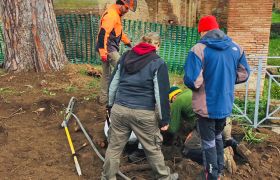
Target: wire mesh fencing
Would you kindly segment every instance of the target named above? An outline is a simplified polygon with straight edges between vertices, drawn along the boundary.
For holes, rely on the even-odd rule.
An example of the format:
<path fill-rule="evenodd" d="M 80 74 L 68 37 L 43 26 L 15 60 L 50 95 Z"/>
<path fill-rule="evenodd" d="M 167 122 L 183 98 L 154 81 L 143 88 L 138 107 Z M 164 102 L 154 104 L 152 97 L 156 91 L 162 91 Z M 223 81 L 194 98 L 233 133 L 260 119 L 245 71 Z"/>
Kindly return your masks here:
<path fill-rule="evenodd" d="M 175 72 L 182 73 L 184 62 L 189 50 L 199 39 L 199 35 L 196 28 L 191 28 L 182 26 L 168 25 L 149 22 L 145 22 L 133 20 L 129 20 L 123 19 L 123 29 L 124 31 L 132 41 L 134 45 L 139 42 L 142 36 L 148 32 L 158 32 L 161 37 L 161 46 L 158 53 L 167 63 L 171 72 Z M 89 14 L 80 15 L 70 14 L 57 16 L 57 22 L 63 45 L 64 45 L 65 52 L 69 60 L 73 63 L 82 63 L 99 64 L 100 62 L 98 55 L 95 50 L 97 36 L 99 28 L 100 17 Z M 122 43 L 119 51 L 122 53 L 127 50 Z"/>
<path fill-rule="evenodd" d="M 149 22 L 145 22 L 134 20 L 130 20 L 124 19 L 122 23 L 124 31 L 132 41 L 134 45 L 139 42 L 142 36 L 148 32 L 158 32 L 161 37 L 161 46 L 158 53 L 166 62 L 171 72 L 182 73 L 183 69 L 183 66 L 189 50 L 199 39 L 199 35 L 196 28 L 173 25 L 169 25 Z M 95 50 L 97 36 L 99 29 L 100 17 L 90 14 L 64 14 L 56 17 L 58 27 L 66 55 L 70 62 L 80 64 L 80 63 L 97 64 L 101 64 L 98 55 Z M 2 26 L 0 29 L 0 64 L 4 61 L 5 46 L 3 36 Z M 122 53 L 127 50 L 121 42 L 120 53 Z"/>

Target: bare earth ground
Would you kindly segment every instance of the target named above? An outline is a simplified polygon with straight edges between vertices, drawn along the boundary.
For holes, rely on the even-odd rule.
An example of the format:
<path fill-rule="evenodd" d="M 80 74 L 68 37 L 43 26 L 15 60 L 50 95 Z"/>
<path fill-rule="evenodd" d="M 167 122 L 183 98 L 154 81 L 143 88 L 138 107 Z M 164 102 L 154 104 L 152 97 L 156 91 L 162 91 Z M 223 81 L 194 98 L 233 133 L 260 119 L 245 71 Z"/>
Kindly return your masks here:
<path fill-rule="evenodd" d="M 78 159 L 83 173 L 82 177 L 78 177 L 75 168 L 74 163 L 64 130 L 60 125 L 63 120 L 65 109 L 71 97 L 74 96 L 78 99 L 75 110 L 77 115 L 93 137 L 94 142 L 97 144 L 105 140 L 103 133 L 103 125 L 105 117 L 105 108 L 97 104 L 96 99 L 96 95 L 99 89 L 99 79 L 84 75 L 89 66 L 83 65 L 70 65 L 64 71 L 50 74 L 20 73 L 22 74 L 6 74 L 0 71 L 0 172 L 0 179 L 99 179 L 101 172 L 103 163 L 96 155 L 90 146 L 87 146 L 78 152 Z M 280 136 L 270 130 L 264 129 L 259 129 L 260 132 L 268 135 L 264 143 L 247 145 L 253 153 L 253 161 L 247 163 L 238 156 L 235 157 L 238 167 L 237 172 L 233 175 L 226 173 L 224 179 L 280 179 Z M 200 165 L 190 160 L 181 158 L 179 147 L 165 147 L 164 145 L 163 149 L 168 165 L 174 170 L 179 173 L 180 179 L 195 179 L 202 169 Z M 75 148 L 80 147 L 83 143 L 87 142 L 82 132 L 75 132 L 74 127 L 73 118 L 69 125 L 70 133 L 72 137 Z M 135 170 L 125 174 L 136 179 L 152 179 L 152 174 L 150 170 L 139 171 Z M 240 126 L 235 125 L 233 129 L 233 135 L 240 140 L 244 134 Z M 132 166 L 127 161 L 127 155 L 123 155 L 121 166 Z M 98 147 L 103 155 L 105 152 L 105 148 Z M 146 161 L 139 163 L 139 167 Z"/>

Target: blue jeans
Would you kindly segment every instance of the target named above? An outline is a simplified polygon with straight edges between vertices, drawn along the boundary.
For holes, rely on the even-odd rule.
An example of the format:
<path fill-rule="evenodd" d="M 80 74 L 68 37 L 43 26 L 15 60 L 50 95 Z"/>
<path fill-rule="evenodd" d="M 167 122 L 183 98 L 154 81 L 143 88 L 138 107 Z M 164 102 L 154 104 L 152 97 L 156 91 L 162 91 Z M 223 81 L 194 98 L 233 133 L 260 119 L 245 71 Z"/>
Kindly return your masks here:
<path fill-rule="evenodd" d="M 218 179 L 218 175 L 222 172 L 224 164 L 224 149 L 222 137 L 222 132 L 226 123 L 226 118 L 222 119 L 212 119 L 199 116 L 198 117 L 198 130 L 201 137 L 202 149 L 203 160 L 204 166 L 207 172 L 207 179 L 212 180 L 216 180 Z"/>

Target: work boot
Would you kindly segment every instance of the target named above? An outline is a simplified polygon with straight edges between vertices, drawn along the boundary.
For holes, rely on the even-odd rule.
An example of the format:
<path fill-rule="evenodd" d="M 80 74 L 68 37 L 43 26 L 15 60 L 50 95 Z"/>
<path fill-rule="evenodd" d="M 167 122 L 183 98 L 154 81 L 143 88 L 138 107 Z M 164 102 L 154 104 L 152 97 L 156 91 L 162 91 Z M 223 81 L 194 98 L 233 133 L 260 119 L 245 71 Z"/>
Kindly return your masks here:
<path fill-rule="evenodd" d="M 252 154 L 250 150 L 243 144 L 238 144 L 236 148 L 237 153 L 248 162 L 249 162 L 250 158 L 251 153 Z"/>
<path fill-rule="evenodd" d="M 170 180 L 178 180 L 179 178 L 179 177 L 178 173 L 173 173 L 171 174 L 170 175 Z"/>
<path fill-rule="evenodd" d="M 139 149 L 135 150 L 132 154 L 131 153 L 128 157 L 129 162 L 132 162 L 133 163 L 141 161 L 145 159 L 146 157 L 143 149 Z"/>
<path fill-rule="evenodd" d="M 234 152 L 232 148 L 233 147 L 228 146 L 230 147 L 225 148 L 224 151 L 224 161 L 225 167 L 228 171 L 229 173 L 234 174 L 236 172 L 237 168 L 236 164 L 233 158 L 234 154 Z"/>

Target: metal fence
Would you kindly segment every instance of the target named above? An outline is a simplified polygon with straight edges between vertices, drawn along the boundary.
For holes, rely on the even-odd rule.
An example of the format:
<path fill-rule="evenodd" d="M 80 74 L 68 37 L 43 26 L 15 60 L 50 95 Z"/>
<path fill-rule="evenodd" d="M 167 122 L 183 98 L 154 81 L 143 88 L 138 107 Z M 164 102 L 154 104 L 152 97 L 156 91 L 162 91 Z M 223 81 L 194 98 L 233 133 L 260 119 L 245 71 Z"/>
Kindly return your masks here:
<path fill-rule="evenodd" d="M 246 82 L 245 87 L 245 91 L 244 98 L 241 102 L 237 102 L 235 99 L 233 114 L 232 116 L 244 119 L 251 125 L 255 128 L 262 126 L 271 126 L 271 124 L 265 123 L 269 120 L 272 120 L 280 122 L 280 82 L 279 84 L 280 76 L 280 57 L 258 57 L 259 60 L 258 65 L 256 68 L 251 69 L 251 74 L 250 78 L 253 78 L 256 74 L 256 82 L 255 87 L 250 86 L 249 82 L 250 80 Z M 263 61 L 267 59 L 274 59 L 279 61 L 279 65 L 275 66 L 269 66 L 263 67 Z M 255 99 L 249 97 L 249 94 L 255 94 Z M 261 84 L 265 84 L 262 89 Z M 263 79 L 266 82 L 262 83 Z M 249 92 L 253 90 L 255 92 Z M 265 76 L 265 78 L 261 77 Z"/>

